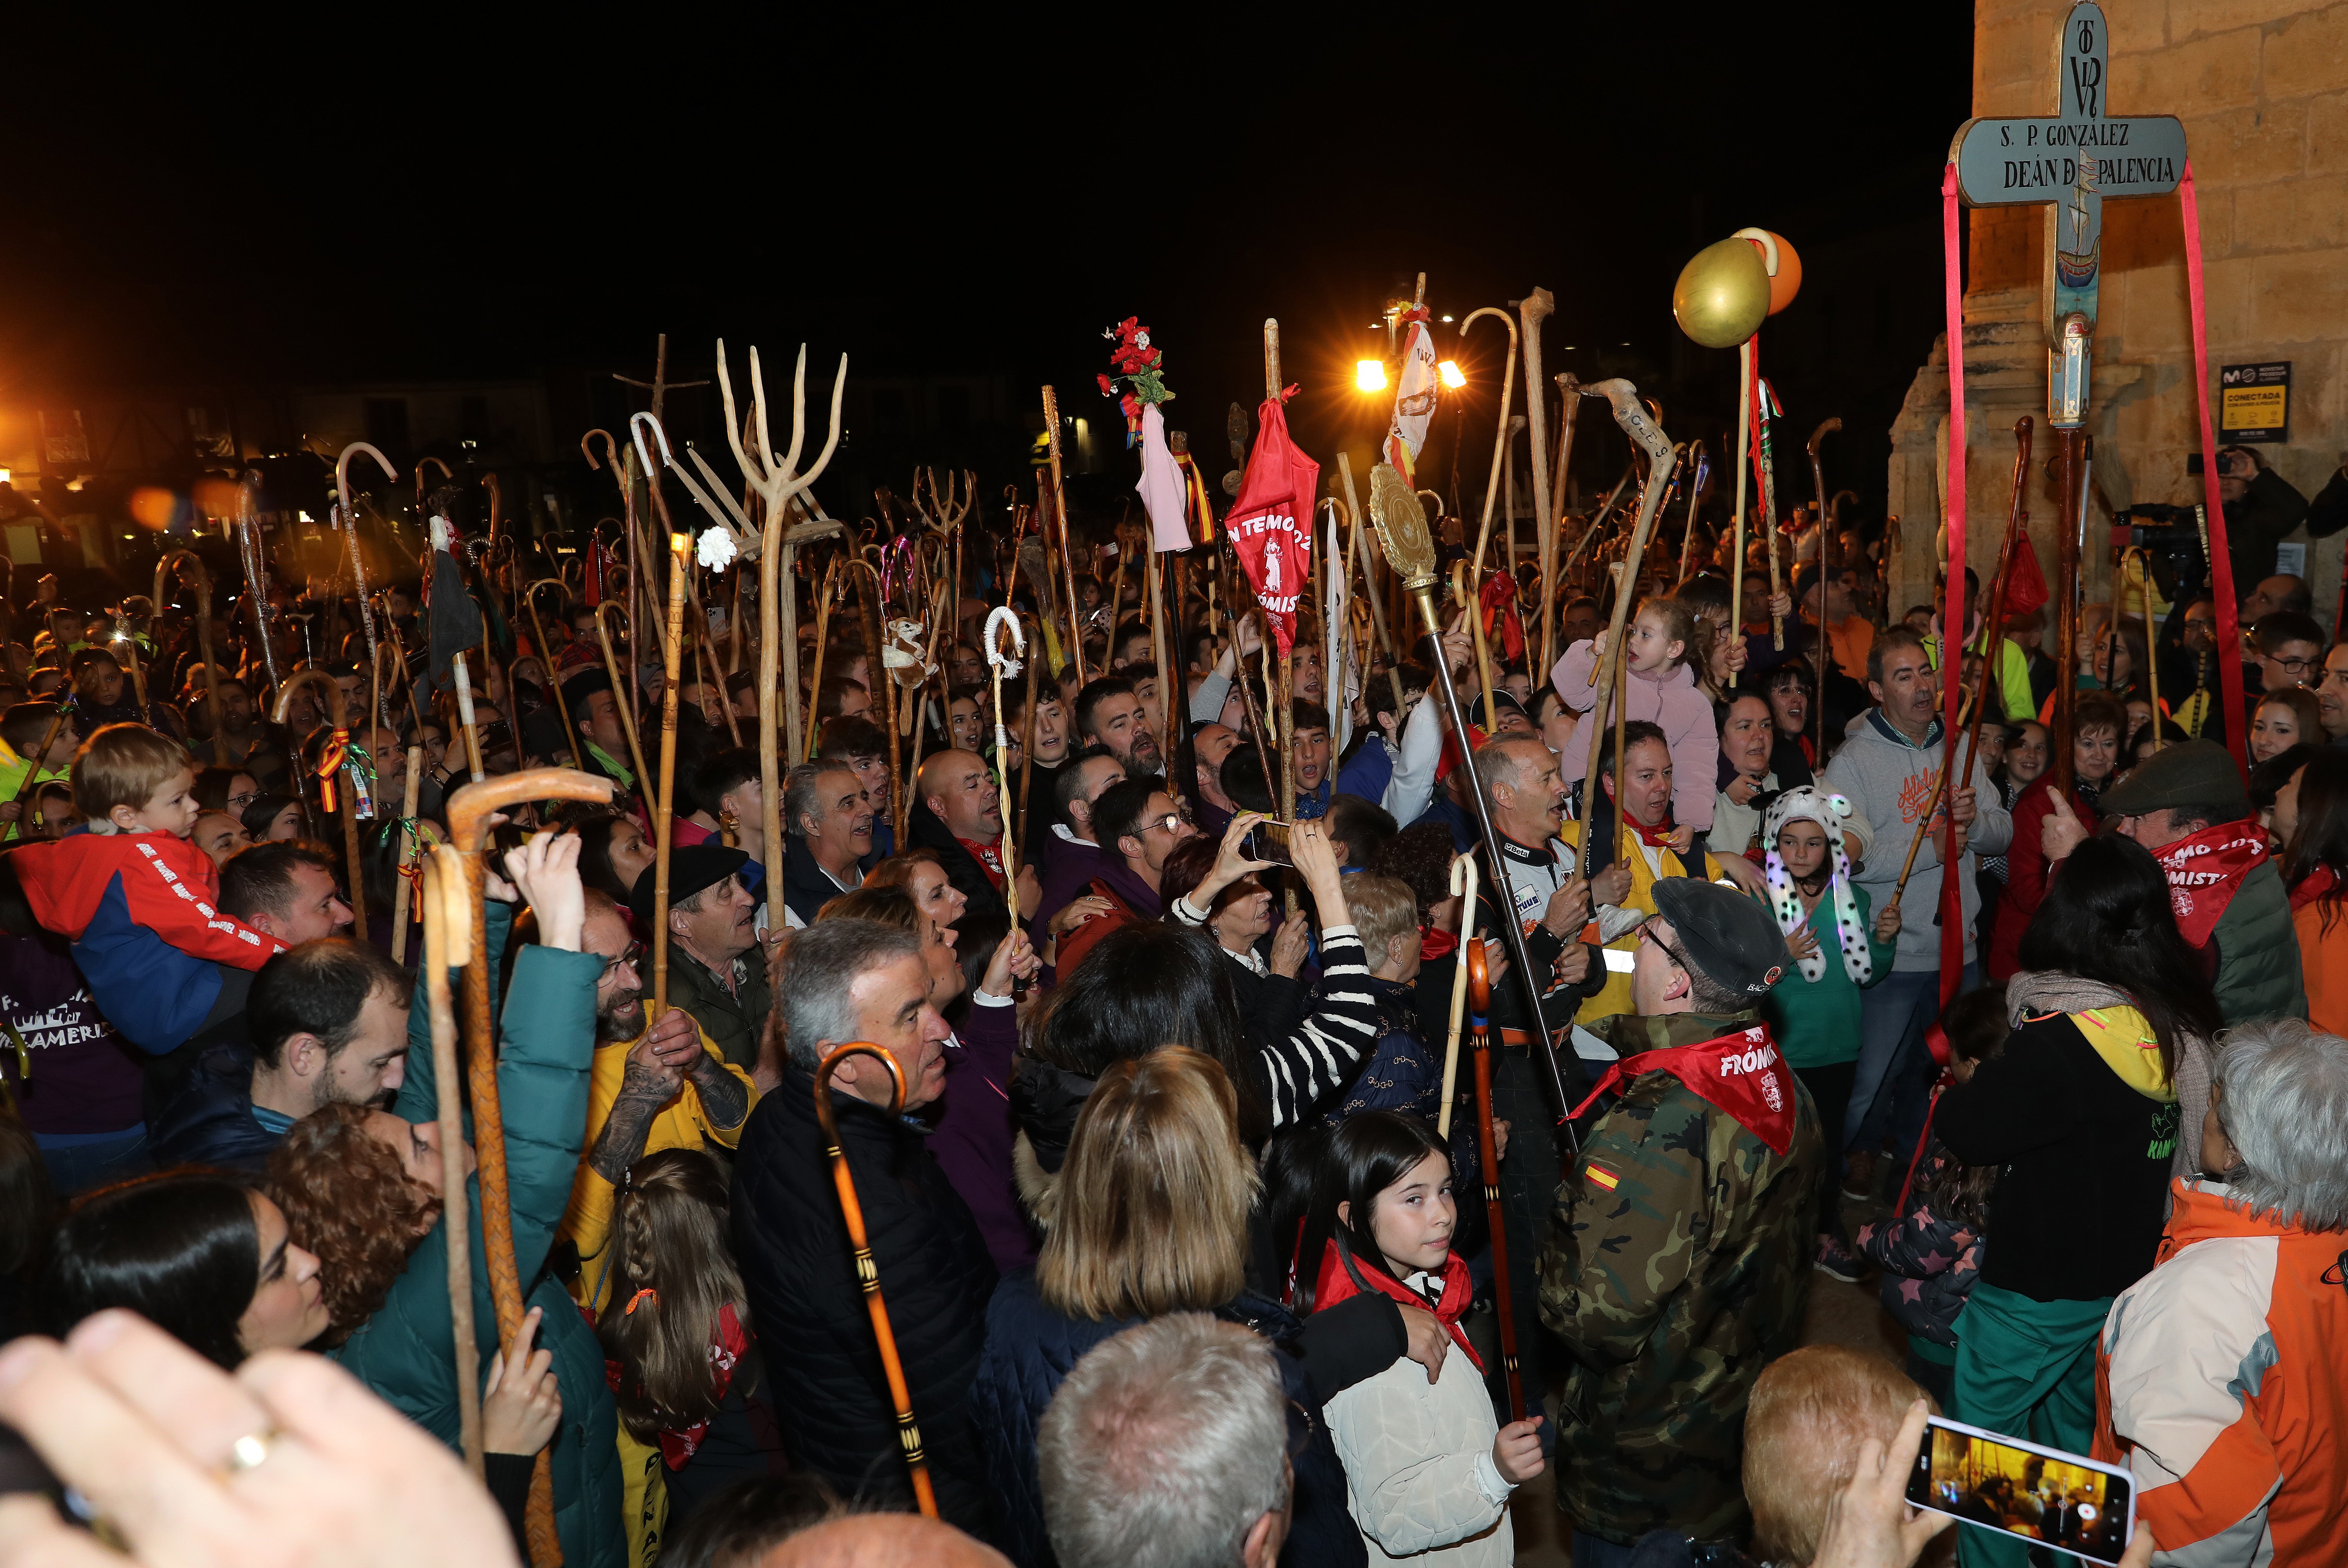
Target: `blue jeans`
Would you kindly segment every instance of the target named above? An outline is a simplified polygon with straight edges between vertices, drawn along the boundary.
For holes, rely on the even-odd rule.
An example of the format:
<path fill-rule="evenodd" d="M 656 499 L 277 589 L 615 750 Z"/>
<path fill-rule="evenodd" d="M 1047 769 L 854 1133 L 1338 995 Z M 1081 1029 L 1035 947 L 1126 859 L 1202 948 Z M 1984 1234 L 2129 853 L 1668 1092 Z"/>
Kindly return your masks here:
<path fill-rule="evenodd" d="M 1572 1568 L 1630 1568 L 1636 1547 L 1622 1545 L 1577 1530 L 1572 1532 L 1570 1553 Z"/>
<path fill-rule="evenodd" d="M 143 1124 L 114 1137 L 62 1143 L 41 1143 L 39 1151 L 55 1195 L 61 1199 L 75 1196 L 98 1187 L 144 1174 L 153 1168 Z"/>
<path fill-rule="evenodd" d="M 1842 1132 L 1846 1149 L 1871 1152 L 1889 1132 L 1900 1159 L 1910 1159 L 1922 1131 L 1935 1070 L 1925 1036 L 1940 1011 L 1940 971 L 1893 971 L 1862 992 L 1861 1050 Z M 1967 963 L 1957 992 L 1961 995 L 1979 984 L 1978 964 Z"/>

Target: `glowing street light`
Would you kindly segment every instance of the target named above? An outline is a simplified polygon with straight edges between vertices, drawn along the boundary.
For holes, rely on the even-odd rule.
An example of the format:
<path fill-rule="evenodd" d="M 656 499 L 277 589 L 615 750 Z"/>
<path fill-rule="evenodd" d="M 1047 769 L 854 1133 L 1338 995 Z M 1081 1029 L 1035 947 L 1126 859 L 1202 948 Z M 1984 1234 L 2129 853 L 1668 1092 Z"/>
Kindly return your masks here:
<path fill-rule="evenodd" d="M 1456 361 L 1446 360 L 1439 363 L 1438 371 L 1442 385 L 1448 389 L 1456 390 L 1467 385 L 1467 379 Z"/>
<path fill-rule="evenodd" d="M 1375 359 L 1365 359 L 1357 362 L 1356 374 L 1357 389 L 1364 392 L 1377 392 L 1385 390 L 1388 386 L 1384 361 Z"/>

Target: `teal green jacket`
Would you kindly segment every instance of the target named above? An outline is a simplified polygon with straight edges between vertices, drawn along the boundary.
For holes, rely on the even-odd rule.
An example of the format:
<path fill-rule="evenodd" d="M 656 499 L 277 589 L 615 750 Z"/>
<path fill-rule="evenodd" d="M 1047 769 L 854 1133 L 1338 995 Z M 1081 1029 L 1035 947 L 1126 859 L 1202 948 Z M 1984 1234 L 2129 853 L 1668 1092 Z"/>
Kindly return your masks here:
<path fill-rule="evenodd" d="M 516 1259 L 528 1303 L 543 1308 L 539 1343 L 552 1353 L 563 1409 L 551 1450 L 556 1518 L 566 1568 L 624 1568 L 626 1557 L 615 1414 L 598 1340 L 546 1265 L 581 1157 L 595 1030 L 595 995 L 602 958 L 532 946 L 520 954 L 501 1020 L 499 1068 Z M 446 1228 L 442 1223 L 416 1249 L 384 1305 L 335 1354 L 343 1366 L 413 1420 L 454 1448 L 459 1440 L 453 1337 L 448 1295 Z M 413 1122 L 437 1116 L 427 1000 L 421 975 L 410 1010 L 410 1052 L 396 1112 Z M 499 1345 L 494 1306 L 488 1280 L 478 1178 L 468 1182 L 476 1334 L 484 1373 Z M 493 902 L 489 907 L 489 971 L 496 974 L 510 926 L 510 911 Z M 461 996 L 461 979 L 452 971 L 451 990 Z"/>
<path fill-rule="evenodd" d="M 1765 1013 L 1784 1058 L 1796 1069 L 1830 1066 L 1855 1061 L 1859 1055 L 1862 989 L 1851 979 L 1842 962 L 1831 897 L 1821 897 L 1807 924 L 1827 961 L 1824 975 L 1816 982 L 1807 981 L 1798 966 L 1789 966 L 1766 999 Z M 1874 938 L 1870 897 L 1865 888 L 1853 886 L 1859 917 L 1868 935 L 1872 972 L 1870 987 L 1890 973 L 1897 956 L 1897 943 Z"/>
<path fill-rule="evenodd" d="M 2250 869 L 2215 925 L 2212 937 L 2218 960 L 2213 993 L 2224 1022 L 2230 1027 L 2259 1020 L 2287 1018 L 2304 1020 L 2308 1016 L 2300 947 L 2292 923 L 2288 894 L 2271 859 Z"/>

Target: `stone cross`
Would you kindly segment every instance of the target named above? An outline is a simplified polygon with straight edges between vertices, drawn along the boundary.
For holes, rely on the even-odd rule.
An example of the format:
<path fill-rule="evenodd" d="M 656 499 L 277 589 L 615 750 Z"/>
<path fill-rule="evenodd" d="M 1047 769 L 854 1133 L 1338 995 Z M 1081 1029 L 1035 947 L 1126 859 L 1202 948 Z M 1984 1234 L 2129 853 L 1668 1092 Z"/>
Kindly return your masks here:
<path fill-rule="evenodd" d="M 2048 204 L 2054 208 L 2044 282 L 2050 358 L 2048 422 L 2060 430 L 2085 424 L 2099 269 L 2103 200 L 2165 195 L 2177 188 L 2187 159 L 2184 129 L 2175 116 L 2111 117 L 2106 113 L 2107 29 L 2102 8 L 2092 0 L 2080 0 L 2065 17 L 2057 45 L 2057 110 L 2053 117 L 1970 119 L 1957 132 L 1951 154 L 1957 165 L 1960 194 L 1970 206 Z"/>

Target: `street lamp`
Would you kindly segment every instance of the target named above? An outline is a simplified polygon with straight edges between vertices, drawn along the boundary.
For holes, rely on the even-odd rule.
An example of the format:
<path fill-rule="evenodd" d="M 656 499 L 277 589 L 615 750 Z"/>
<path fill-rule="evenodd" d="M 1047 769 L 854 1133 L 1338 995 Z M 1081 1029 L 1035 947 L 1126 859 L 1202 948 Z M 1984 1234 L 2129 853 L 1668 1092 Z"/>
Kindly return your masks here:
<path fill-rule="evenodd" d="M 1438 371 L 1442 385 L 1447 389 L 1457 390 L 1467 385 L 1466 377 L 1456 361 L 1446 360 L 1439 363 Z"/>
<path fill-rule="evenodd" d="M 1365 392 L 1377 392 L 1385 390 L 1388 385 L 1385 363 L 1378 359 L 1364 359 L 1356 362 L 1356 389 Z"/>

